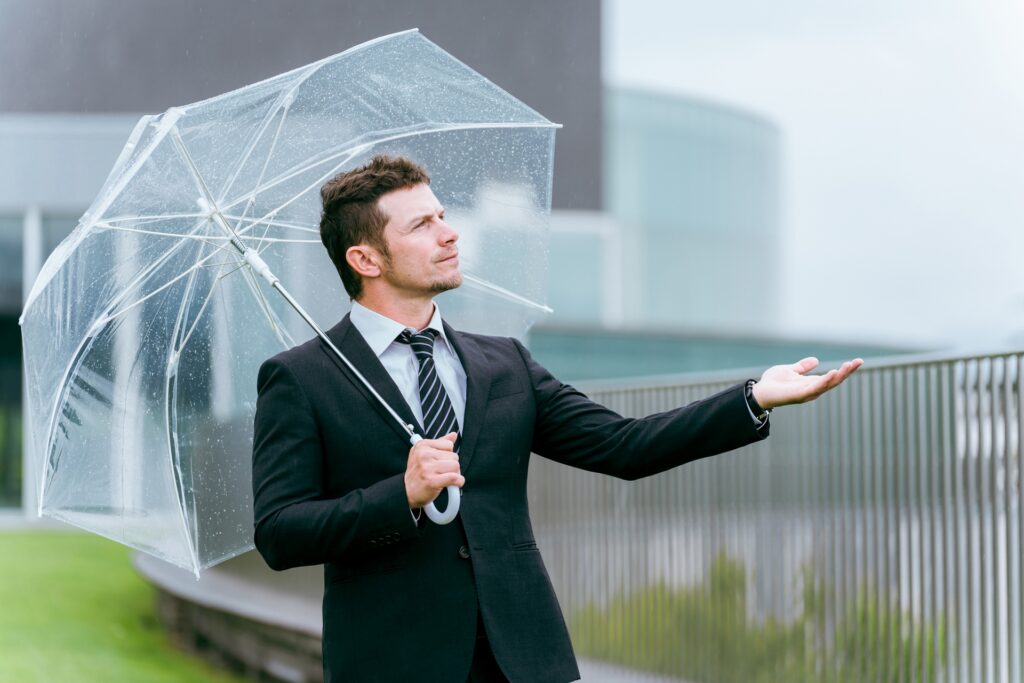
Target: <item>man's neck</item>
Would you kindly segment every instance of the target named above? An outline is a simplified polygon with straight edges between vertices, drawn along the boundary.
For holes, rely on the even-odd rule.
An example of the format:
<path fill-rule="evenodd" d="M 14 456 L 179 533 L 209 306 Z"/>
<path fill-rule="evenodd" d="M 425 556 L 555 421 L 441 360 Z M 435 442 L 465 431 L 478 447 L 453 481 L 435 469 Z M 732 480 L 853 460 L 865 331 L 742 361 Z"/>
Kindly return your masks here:
<path fill-rule="evenodd" d="M 379 314 L 416 330 L 421 330 L 428 325 L 434 314 L 434 304 L 432 299 L 416 300 L 393 299 L 382 300 L 365 293 L 356 301 L 361 305 Z"/>

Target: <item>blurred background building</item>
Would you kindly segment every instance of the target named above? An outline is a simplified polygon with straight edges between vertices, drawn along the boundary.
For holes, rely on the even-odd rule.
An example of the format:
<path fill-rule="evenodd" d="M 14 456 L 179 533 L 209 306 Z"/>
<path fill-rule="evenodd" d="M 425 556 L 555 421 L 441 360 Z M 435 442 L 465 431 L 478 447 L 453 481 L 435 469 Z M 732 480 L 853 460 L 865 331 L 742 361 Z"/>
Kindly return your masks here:
<path fill-rule="evenodd" d="M 53 1 L 45 3 L 9 2 L 0 6 L 0 63 L 24 66 L 0 71 L 0 327 L 0 450 L 0 505 L 20 506 L 28 476 L 22 471 L 19 315 L 22 300 L 48 254 L 71 231 L 99 188 L 138 117 L 247 84 L 339 51 L 372 37 L 415 26 L 447 50 L 564 127 L 558 134 L 553 202 L 549 304 L 556 313 L 531 333 L 530 348 L 555 374 L 568 381 L 765 365 L 812 353 L 826 359 L 895 351 L 893 346 L 854 345 L 788 337 L 779 326 L 782 145 L 778 127 L 758 114 L 687 97 L 602 85 L 600 4 L 581 0 L 552 6 L 536 1 L 531 11 L 496 0 L 469 4 L 450 0 L 423 12 L 416 3 L 395 3 L 386 15 L 370 4 L 345 5 L 317 0 L 296 11 L 273 2 L 208 4 L 197 0 L 179 4 Z M 477 27 L 497 22 L 517 29 L 484 35 Z"/>

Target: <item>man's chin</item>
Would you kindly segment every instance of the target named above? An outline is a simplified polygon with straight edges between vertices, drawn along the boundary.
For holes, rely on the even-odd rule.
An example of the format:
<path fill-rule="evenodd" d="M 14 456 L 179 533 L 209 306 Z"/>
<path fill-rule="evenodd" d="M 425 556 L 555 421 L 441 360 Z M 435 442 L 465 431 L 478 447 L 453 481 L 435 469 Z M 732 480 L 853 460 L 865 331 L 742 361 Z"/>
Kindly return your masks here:
<path fill-rule="evenodd" d="M 443 280 L 437 281 L 432 285 L 431 289 L 433 293 L 438 294 L 458 288 L 462 283 L 463 279 L 461 273 L 460 273 L 453 277 Z"/>

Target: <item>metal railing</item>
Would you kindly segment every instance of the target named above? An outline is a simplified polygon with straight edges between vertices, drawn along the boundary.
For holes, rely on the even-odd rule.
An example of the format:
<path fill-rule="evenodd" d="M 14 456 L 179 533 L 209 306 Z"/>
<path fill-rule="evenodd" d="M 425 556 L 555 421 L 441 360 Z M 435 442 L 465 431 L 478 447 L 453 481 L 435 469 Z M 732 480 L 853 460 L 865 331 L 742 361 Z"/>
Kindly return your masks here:
<path fill-rule="evenodd" d="M 536 457 L 531 475 L 530 503 L 536 531 L 580 655 L 702 683 L 745 681 L 925 681 L 1022 682 L 1021 539 L 1024 526 L 1020 449 L 1024 352 L 969 356 L 930 356 L 871 362 L 837 390 L 810 404 L 776 410 L 768 441 L 633 483 L 569 469 Z M 594 399 L 628 416 L 646 415 L 697 400 L 753 374 L 733 373 L 693 378 L 666 378 L 583 387 Z"/>

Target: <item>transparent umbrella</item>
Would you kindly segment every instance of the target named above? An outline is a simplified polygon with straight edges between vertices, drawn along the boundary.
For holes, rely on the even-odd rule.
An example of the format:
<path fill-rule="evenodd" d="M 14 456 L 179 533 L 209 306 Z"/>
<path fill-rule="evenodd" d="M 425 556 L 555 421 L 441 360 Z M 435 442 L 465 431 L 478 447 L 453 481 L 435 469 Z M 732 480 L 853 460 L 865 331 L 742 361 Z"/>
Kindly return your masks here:
<path fill-rule="evenodd" d="M 319 187 L 337 172 L 363 164 L 377 153 L 404 154 L 425 165 L 452 224 L 459 227 L 465 285 L 440 297 L 446 319 L 466 330 L 519 336 L 548 311 L 544 303 L 548 224 L 555 125 L 412 30 L 365 43 L 338 55 L 232 92 L 140 120 L 96 199 L 70 236 L 48 258 L 28 297 L 21 320 L 25 358 L 29 447 L 39 476 L 39 511 L 196 572 L 252 548 L 251 444 L 257 368 L 264 359 L 309 337 L 312 321 L 333 323 L 348 309 L 348 299 L 319 239 Z M 308 321 L 288 301 L 302 301 Z"/>

